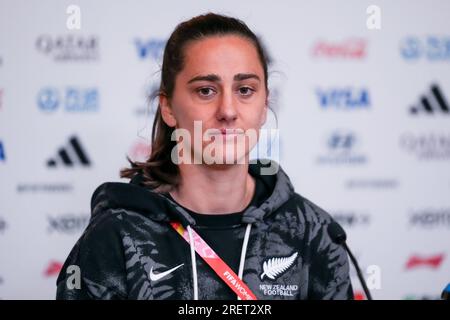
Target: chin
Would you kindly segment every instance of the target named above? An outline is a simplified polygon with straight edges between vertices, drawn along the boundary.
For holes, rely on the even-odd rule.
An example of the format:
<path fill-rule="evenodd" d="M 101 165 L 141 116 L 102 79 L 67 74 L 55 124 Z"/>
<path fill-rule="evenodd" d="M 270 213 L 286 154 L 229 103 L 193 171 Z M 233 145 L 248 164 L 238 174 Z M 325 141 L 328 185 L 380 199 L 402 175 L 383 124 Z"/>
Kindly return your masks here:
<path fill-rule="evenodd" d="M 223 153 L 221 154 L 216 156 L 210 157 L 204 155 L 203 158 L 203 163 L 207 165 L 216 166 L 226 166 L 240 164 L 244 164 L 248 163 L 248 153 L 238 155 L 231 153 Z"/>

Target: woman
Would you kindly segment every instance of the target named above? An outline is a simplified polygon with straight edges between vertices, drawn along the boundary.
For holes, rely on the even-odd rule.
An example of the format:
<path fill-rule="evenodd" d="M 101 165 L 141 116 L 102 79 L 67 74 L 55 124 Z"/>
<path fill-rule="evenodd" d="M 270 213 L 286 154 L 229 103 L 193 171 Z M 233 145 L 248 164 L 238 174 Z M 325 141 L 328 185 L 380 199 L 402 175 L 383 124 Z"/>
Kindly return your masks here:
<path fill-rule="evenodd" d="M 274 162 L 249 163 L 249 153 L 257 141 L 246 133 L 258 132 L 265 121 L 268 105 L 268 57 L 258 38 L 241 20 L 212 13 L 196 17 L 177 26 L 165 46 L 160 89 L 157 94 L 159 103 L 152 134 L 152 151 L 147 163 L 133 163 L 131 168 L 122 170 L 122 177 L 132 178 L 130 183 L 104 183 L 94 192 L 91 203 L 92 217 L 89 225 L 71 252 L 57 280 L 57 299 L 353 299 L 346 253 L 342 248 L 332 242 L 326 228 L 332 220 L 326 212 L 296 193 L 286 173 Z M 81 277 L 76 279 L 78 269 Z M 203 139 L 198 140 L 199 131 Z"/>

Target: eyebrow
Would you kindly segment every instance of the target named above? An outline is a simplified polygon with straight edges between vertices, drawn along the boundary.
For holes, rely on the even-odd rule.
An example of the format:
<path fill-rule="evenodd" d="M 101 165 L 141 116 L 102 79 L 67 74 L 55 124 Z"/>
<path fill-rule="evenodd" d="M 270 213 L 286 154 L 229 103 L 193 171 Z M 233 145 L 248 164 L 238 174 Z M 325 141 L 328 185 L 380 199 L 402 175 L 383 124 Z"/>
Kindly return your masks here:
<path fill-rule="evenodd" d="M 203 75 L 197 76 L 188 81 L 188 84 L 198 81 L 200 81 L 221 82 L 221 78 L 218 75 L 214 74 L 210 74 L 206 75 Z M 261 81 L 259 76 L 255 74 L 247 73 L 238 73 L 240 74 L 236 74 L 233 78 L 234 81 L 240 81 L 253 78 L 259 81 Z"/>

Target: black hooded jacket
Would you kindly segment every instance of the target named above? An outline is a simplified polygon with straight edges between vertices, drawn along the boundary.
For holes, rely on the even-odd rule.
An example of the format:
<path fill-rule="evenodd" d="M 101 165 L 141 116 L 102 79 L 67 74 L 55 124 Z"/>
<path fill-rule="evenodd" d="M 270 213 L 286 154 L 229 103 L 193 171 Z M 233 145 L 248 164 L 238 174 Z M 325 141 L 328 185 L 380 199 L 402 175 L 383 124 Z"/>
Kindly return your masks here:
<path fill-rule="evenodd" d="M 262 168 L 279 164 L 273 163 L 263 165 L 260 161 L 249 165 L 249 173 L 254 177 L 259 191 L 250 204 L 239 216 L 237 222 L 222 229 L 202 224 L 186 209 L 179 205 L 167 194 L 157 193 L 142 185 L 142 176 L 138 175 L 129 183 L 110 182 L 100 185 L 94 192 L 91 202 L 92 215 L 88 226 L 70 253 L 57 279 L 57 299 L 194 299 L 194 290 L 198 295 L 198 299 L 236 299 L 236 295 L 197 254 L 193 263 L 189 244 L 170 226 L 169 222 L 176 221 L 197 231 L 219 255 L 223 252 L 229 257 L 224 259 L 237 274 L 237 262 L 243 266 L 243 280 L 258 299 L 353 299 L 348 260 L 345 250 L 330 239 L 326 229 L 332 219 L 325 211 L 296 193 L 287 175 L 281 168 L 273 175 L 260 174 Z M 246 243 L 244 260 L 240 259 L 241 248 L 234 254 L 233 243 L 242 247 Z M 75 270 L 79 270 L 80 279 L 75 279 Z M 249 232 L 244 241 L 247 227 Z M 222 238 L 223 231 L 227 236 Z"/>

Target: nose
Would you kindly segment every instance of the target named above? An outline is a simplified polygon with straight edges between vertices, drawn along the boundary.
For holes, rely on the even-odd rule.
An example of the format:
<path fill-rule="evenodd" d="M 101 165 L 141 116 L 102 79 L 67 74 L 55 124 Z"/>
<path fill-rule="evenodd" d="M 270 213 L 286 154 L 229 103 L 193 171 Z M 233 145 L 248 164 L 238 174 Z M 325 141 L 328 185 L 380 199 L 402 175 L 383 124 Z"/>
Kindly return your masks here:
<path fill-rule="evenodd" d="M 233 93 L 231 89 L 229 90 L 223 90 L 223 92 L 219 101 L 219 105 L 217 109 L 217 119 L 220 121 L 227 122 L 225 123 L 231 122 L 237 119 L 237 108 L 236 103 L 234 100 Z"/>

